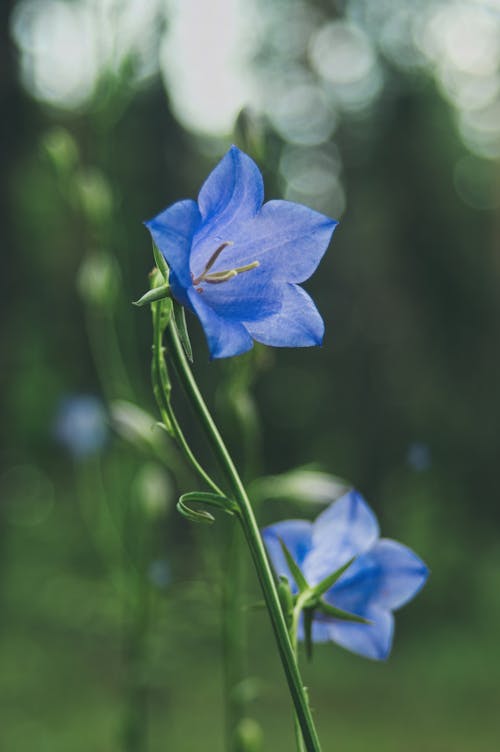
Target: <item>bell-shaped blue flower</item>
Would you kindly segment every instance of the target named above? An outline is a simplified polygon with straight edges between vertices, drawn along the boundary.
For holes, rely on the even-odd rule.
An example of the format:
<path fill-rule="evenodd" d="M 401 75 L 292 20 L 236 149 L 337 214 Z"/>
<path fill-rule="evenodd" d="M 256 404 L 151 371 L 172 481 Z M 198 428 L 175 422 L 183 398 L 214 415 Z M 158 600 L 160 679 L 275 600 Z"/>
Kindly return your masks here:
<path fill-rule="evenodd" d="M 212 358 L 238 355 L 250 349 L 254 340 L 273 346 L 296 347 L 322 344 L 324 324 L 311 298 L 299 285 L 311 276 L 327 248 L 337 222 L 304 206 L 287 201 L 275 200 L 263 204 L 264 192 L 262 176 L 256 164 L 233 145 L 202 185 L 197 201 L 185 200 L 176 203 L 145 224 L 170 267 L 170 284 L 174 297 L 198 316 L 205 332 Z"/>
<path fill-rule="evenodd" d="M 393 540 L 380 538 L 377 518 L 358 492 L 351 491 L 333 503 L 311 523 L 304 520 L 286 520 L 263 529 L 263 538 L 276 573 L 287 577 L 294 593 L 298 589 L 288 566 L 280 541 L 283 542 L 311 588 L 354 559 L 352 563 L 323 597 L 326 604 L 366 619 L 367 623 L 341 620 L 316 610 L 313 615 L 312 638 L 314 642 L 333 641 L 353 652 L 369 658 L 381 660 L 387 658 L 392 644 L 394 625 L 393 612 L 414 597 L 428 579 L 428 569 L 419 557 L 407 547 Z M 299 639 L 304 637 L 302 625 Z"/>

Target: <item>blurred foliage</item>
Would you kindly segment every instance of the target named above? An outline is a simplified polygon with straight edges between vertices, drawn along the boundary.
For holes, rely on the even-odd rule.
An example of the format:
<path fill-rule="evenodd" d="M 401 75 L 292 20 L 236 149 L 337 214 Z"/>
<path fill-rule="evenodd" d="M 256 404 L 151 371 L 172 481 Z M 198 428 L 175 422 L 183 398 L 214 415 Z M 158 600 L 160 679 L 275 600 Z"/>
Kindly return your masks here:
<path fill-rule="evenodd" d="M 317 301 L 328 329 L 324 347 L 306 352 L 257 348 L 250 364 L 210 363 L 197 321 L 188 321 L 196 355 L 195 370 L 251 479 L 259 468 L 272 478 L 299 465 L 346 479 L 358 487 L 378 512 L 384 534 L 407 542 L 431 566 L 432 578 L 420 598 L 399 616 L 394 654 L 387 666 L 370 665 L 331 646 L 320 647 L 306 674 L 326 750 L 474 750 L 488 752 L 496 746 L 500 671 L 498 644 L 500 547 L 497 533 L 500 517 L 496 501 L 500 359 L 497 341 L 500 306 L 498 160 L 472 148 L 470 132 L 456 127 L 458 94 L 453 101 L 438 67 L 397 63 L 396 41 L 406 56 L 402 27 L 381 52 L 376 25 L 368 26 L 374 6 L 390 13 L 390 3 L 332 2 L 286 3 L 274 1 L 252 63 L 262 78 L 291 91 L 287 76 L 301 66 L 319 100 L 307 100 L 305 127 L 290 101 L 278 109 L 240 116 L 235 137 L 248 132 L 265 174 L 268 197 L 284 195 L 344 216 L 329 253 L 308 287 Z M 147 310 L 130 306 L 146 288 L 153 257 L 141 221 L 179 198 L 193 196 L 230 137 L 190 130 L 176 109 L 174 89 L 165 92 L 156 67 L 144 73 L 138 51 L 106 59 L 87 99 L 66 107 L 30 90 L 18 40 L 21 14 L 30 3 L 4 2 L 0 10 L 1 216 L 5 263 L 2 275 L 3 366 L 0 377 L 4 404 L 0 519 L 0 665 L 1 748 L 7 750 L 118 750 L 134 726 L 123 722 L 125 666 L 133 666 L 133 684 L 148 711 L 150 749 L 197 750 L 222 746 L 219 599 L 223 550 L 230 520 L 200 532 L 174 514 L 175 500 L 190 481 L 168 439 L 153 427 L 156 414 L 149 384 L 151 326 Z M 327 58 L 305 51 L 310 38 L 322 47 L 331 22 L 346 18 L 379 50 L 371 65 L 382 73 L 375 97 L 354 108 L 355 82 L 336 80 L 338 104 L 319 109 L 325 89 L 317 86 Z M 287 699 L 268 624 L 260 611 L 249 608 L 251 672 L 261 677 L 263 689 L 251 709 L 263 724 L 265 750 L 292 748 Z M 94 392 L 108 404 L 110 438 L 101 454 L 76 464 L 54 439 L 53 419 L 62 396 Z M 285 482 L 259 501 L 259 521 L 316 513 L 318 500 L 291 499 Z M 145 655 L 126 658 L 129 636 L 140 628 L 141 597 L 149 604 Z M 255 455 L 238 443 L 242 419 L 263 442 Z M 160 34 L 169 20 L 158 8 L 150 54 L 161 53 Z M 477 3 L 428 3 L 408 12 L 413 20 L 424 7 L 471 9 Z M 325 164 L 336 178 L 323 193 L 309 188 L 325 179 Z M 260 745 L 259 730 L 249 718 L 241 732 Z M 179 394 L 179 409 L 188 434 L 193 421 Z M 135 587 L 137 570 L 148 577 L 147 594 Z M 316 122 L 324 141 L 304 143 Z M 284 32 L 286 18 L 296 20 L 295 35 Z M 259 597 L 252 581 L 249 606 Z"/>

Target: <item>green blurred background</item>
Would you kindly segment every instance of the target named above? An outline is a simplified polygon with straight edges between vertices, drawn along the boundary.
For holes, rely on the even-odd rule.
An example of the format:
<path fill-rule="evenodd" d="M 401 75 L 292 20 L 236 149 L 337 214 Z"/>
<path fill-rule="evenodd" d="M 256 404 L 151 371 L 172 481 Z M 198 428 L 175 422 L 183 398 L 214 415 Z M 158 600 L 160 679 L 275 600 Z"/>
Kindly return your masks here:
<path fill-rule="evenodd" d="M 0 376 L 4 404 L 0 512 L 0 749 L 7 751 L 222 750 L 224 730 L 220 595 L 230 521 L 196 530 L 174 512 L 178 493 L 197 487 L 165 436 L 152 426 L 156 417 L 149 381 L 151 327 L 148 311 L 130 306 L 147 288 L 153 256 L 142 222 L 175 200 L 195 196 L 203 179 L 233 140 L 253 153 L 264 173 L 268 196 L 300 201 L 342 221 L 316 276 L 307 285 L 326 321 L 325 347 L 309 351 L 260 349 L 238 363 L 210 363 L 198 321 L 189 321 L 195 352 L 195 371 L 248 477 L 283 474 L 298 465 L 340 477 L 359 488 L 378 514 L 385 535 L 403 540 L 426 560 L 433 573 L 423 593 L 398 616 L 394 652 L 386 665 L 375 664 L 323 645 L 304 669 L 325 751 L 485 752 L 498 749 L 500 685 L 500 557 L 497 479 L 500 357 L 497 344 L 500 307 L 500 5 L 498 0 L 371 0 L 121 0 L 3 0 L 0 11 L 1 182 L 3 367 Z M 293 746 L 289 702 L 266 615 L 251 605 L 260 597 L 249 565 L 245 612 L 250 630 L 246 713 L 262 725 L 253 749 L 290 750 Z M 109 431 L 101 450 L 83 455 L 57 441 L 54 428 L 63 397 L 91 394 L 101 399 Z M 294 500 L 278 481 L 261 485 L 258 514 L 261 524 L 287 516 L 312 516 L 339 491 L 335 480 L 315 475 L 315 491 Z M 197 449 L 207 450 L 181 397 L 178 408 Z M 262 442 L 256 453 L 244 446 L 241 420 Z"/>

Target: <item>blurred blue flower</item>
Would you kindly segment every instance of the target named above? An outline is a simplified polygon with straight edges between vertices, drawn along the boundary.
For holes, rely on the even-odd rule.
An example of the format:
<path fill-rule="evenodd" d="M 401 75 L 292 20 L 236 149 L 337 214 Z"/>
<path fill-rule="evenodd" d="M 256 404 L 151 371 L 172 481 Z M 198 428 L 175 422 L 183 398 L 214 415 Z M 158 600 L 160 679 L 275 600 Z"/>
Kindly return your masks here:
<path fill-rule="evenodd" d="M 286 520 L 263 529 L 264 541 L 276 572 L 287 577 L 294 593 L 298 590 L 286 561 L 280 542 L 284 543 L 301 570 L 309 586 L 314 586 L 356 557 L 353 562 L 323 597 L 327 604 L 367 619 L 370 623 L 360 623 L 340 620 L 315 610 L 312 625 L 312 641 L 317 642 L 333 641 L 347 649 L 366 657 L 381 660 L 387 657 L 391 649 L 394 625 L 393 612 L 414 597 L 424 584 L 428 576 L 428 569 L 418 556 L 408 548 L 392 540 L 379 538 L 379 527 L 375 515 L 358 492 L 351 491 L 333 503 L 311 523 L 305 520 Z M 304 638 L 302 625 L 298 639 Z"/>
<path fill-rule="evenodd" d="M 99 452 L 106 442 L 108 434 L 108 428 L 106 412 L 102 403 L 97 397 L 90 395 L 77 395 L 62 399 L 58 407 L 54 423 L 54 430 L 55 436 L 68 450 L 74 457 L 79 459 Z"/>
<path fill-rule="evenodd" d="M 172 292 L 176 299 L 198 316 L 204 329 L 212 358 L 230 357 L 248 351 L 255 340 L 271 346 L 296 347 L 322 344 L 324 324 L 311 298 L 298 284 L 308 279 L 315 270 L 329 243 L 337 222 L 304 206 L 287 201 L 275 200 L 263 204 L 264 190 L 262 176 L 256 164 L 245 154 L 233 145 L 214 169 L 201 188 L 197 201 L 185 200 L 176 203 L 145 224 L 169 266 Z"/>
<path fill-rule="evenodd" d="M 427 444 L 420 442 L 414 442 L 408 447 L 407 456 L 407 462 L 415 471 L 420 472 L 427 470 L 431 467 L 432 461 L 431 450 Z"/>

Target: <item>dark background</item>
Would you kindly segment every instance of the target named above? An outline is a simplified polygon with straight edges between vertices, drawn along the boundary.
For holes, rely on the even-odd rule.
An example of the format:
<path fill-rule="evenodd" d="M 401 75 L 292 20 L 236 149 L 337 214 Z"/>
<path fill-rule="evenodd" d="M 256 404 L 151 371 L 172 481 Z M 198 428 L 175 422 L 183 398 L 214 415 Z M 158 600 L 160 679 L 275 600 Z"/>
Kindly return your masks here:
<path fill-rule="evenodd" d="M 499 298 L 500 10 L 496 2 L 261 2 L 190 3 L 32 2 L 2 2 L 0 31 L 2 299 L 2 445 L 0 563 L 0 741 L 4 750 L 133 750 L 135 729 L 147 724 L 150 750 L 221 749 L 223 729 L 219 594 L 228 523 L 196 530 L 174 512 L 176 495 L 194 487 L 173 447 L 151 426 L 156 418 L 149 380 L 151 327 L 148 311 L 130 306 L 147 288 L 152 261 L 150 241 L 141 223 L 175 200 L 196 195 L 200 184 L 233 140 L 251 152 L 265 175 L 267 196 L 299 200 L 342 221 L 314 279 L 306 284 L 327 323 L 324 347 L 307 351 L 258 349 L 240 364 L 210 362 L 198 321 L 189 318 L 198 379 L 248 475 L 276 475 L 304 465 L 346 479 L 363 493 L 381 520 L 383 533 L 414 547 L 433 571 L 426 589 L 398 616 L 394 651 L 387 664 L 372 664 L 331 645 L 321 646 L 305 672 L 325 750 L 448 751 L 495 749 L 498 739 L 500 586 L 500 549 L 498 531 Z M 250 674 L 257 677 L 248 711 L 263 727 L 263 749 L 290 750 L 293 737 L 286 691 L 265 614 L 250 609 Z M 77 458 L 54 437 L 54 424 L 62 397 L 89 393 L 101 399 L 111 428 L 103 448 Z M 318 512 L 318 503 L 305 497 L 300 504 L 281 498 L 258 505 L 259 522 Z M 116 420 L 124 399 L 149 412 L 144 433 L 130 436 Z M 261 438 L 260 450 L 249 458 L 234 413 L 235 407 Z M 206 448 L 178 391 L 179 412 L 197 448 Z M 248 602 L 259 597 L 250 572 Z M 243 106 L 249 107 L 234 131 L 234 118 Z M 147 625 L 140 620 L 147 597 Z"/>

